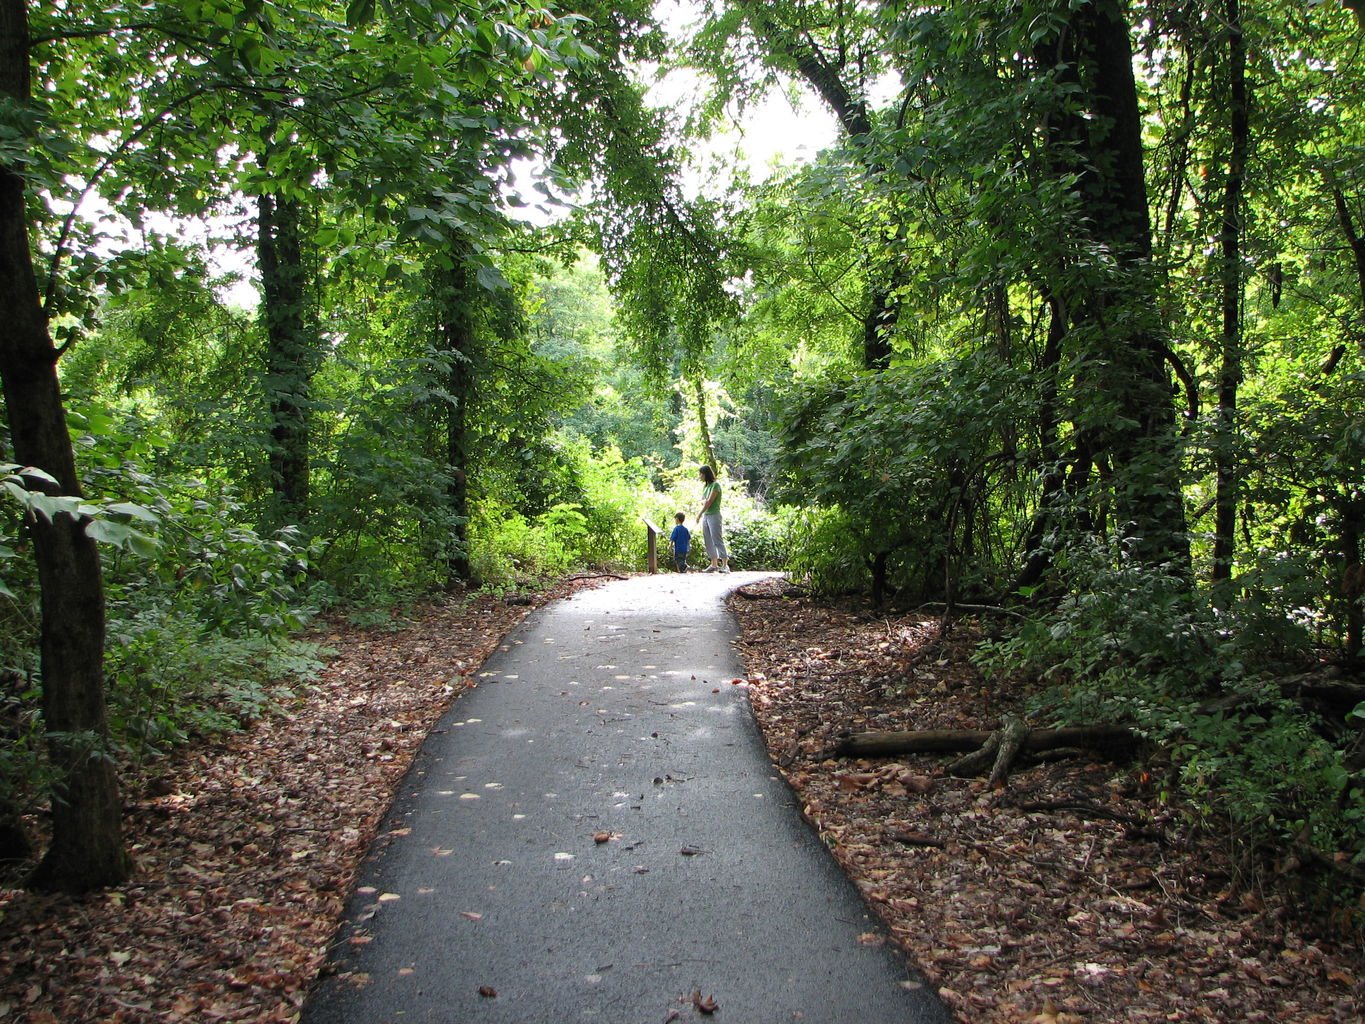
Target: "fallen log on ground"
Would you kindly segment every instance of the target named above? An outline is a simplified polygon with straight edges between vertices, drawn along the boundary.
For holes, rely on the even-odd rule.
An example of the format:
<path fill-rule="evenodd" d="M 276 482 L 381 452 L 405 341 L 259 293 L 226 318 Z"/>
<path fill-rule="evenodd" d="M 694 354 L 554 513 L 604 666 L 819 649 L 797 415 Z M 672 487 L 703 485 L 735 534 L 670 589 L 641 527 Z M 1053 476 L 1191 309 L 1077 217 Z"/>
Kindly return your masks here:
<path fill-rule="evenodd" d="M 1357 706 L 1365 701 L 1365 685 L 1346 675 L 1339 666 L 1329 665 L 1306 672 L 1273 680 L 1272 685 L 1281 696 L 1298 701 L 1303 704 L 1315 704 L 1324 717 L 1344 718 Z M 1264 691 L 1253 689 L 1247 691 L 1228 694 L 1200 705 L 1199 711 L 1204 714 L 1224 713 L 1254 706 L 1266 700 Z"/>
<path fill-rule="evenodd" d="M 809 589 L 799 584 L 788 583 L 781 592 L 775 593 L 764 591 L 751 591 L 747 588 L 753 584 L 749 584 L 732 591 L 736 597 L 752 601 L 763 600 L 784 600 L 794 595 L 804 595 L 809 593 Z"/>
<path fill-rule="evenodd" d="M 945 729 L 856 733 L 839 740 L 835 752 L 837 756 L 874 758 L 923 753 L 947 753 L 976 751 L 986 745 L 999 731 Z M 1085 725 L 1055 729 L 1030 729 L 1022 739 L 1020 749 L 1030 753 L 1060 748 L 1075 747 L 1093 750 L 1114 761 L 1130 758 L 1140 738 L 1130 729 L 1123 726 L 1101 725 Z"/>
<path fill-rule="evenodd" d="M 948 768 L 949 774 L 962 777 L 981 774 L 989 763 L 992 767 L 988 783 L 992 789 L 1002 786 L 1010 768 L 1031 731 L 1022 719 L 1009 717 L 1001 725 L 978 750 L 960 759 Z"/>

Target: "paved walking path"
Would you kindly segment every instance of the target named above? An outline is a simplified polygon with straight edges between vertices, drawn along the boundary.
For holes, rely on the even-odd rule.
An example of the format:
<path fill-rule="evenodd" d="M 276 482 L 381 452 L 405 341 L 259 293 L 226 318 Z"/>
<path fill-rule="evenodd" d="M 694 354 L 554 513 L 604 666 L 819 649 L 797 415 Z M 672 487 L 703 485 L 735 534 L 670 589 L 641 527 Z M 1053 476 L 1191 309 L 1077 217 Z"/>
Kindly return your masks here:
<path fill-rule="evenodd" d="M 743 670 L 730 644 L 737 627 L 722 605 L 727 592 L 762 573 L 641 576 L 580 594 L 537 611 L 484 666 L 478 687 L 460 697 L 423 746 L 390 814 L 387 833 L 371 853 L 335 948 L 334 970 L 308 1002 L 303 1024 L 384 1024 L 410 1021 L 446 1024 L 650 1024 L 708 1019 L 724 1024 L 947 1024 L 949 1015 L 892 950 L 859 942 L 881 930 L 800 814 L 764 750 L 738 679 Z"/>

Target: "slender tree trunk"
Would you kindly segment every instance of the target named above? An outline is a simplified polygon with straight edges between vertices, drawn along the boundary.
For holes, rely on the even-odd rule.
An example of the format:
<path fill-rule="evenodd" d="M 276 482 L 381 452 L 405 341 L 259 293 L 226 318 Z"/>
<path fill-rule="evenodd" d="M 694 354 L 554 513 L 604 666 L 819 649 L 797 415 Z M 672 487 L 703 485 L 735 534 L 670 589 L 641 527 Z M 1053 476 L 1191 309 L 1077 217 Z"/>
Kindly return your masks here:
<path fill-rule="evenodd" d="M 1192 102 L 1193 85 L 1195 80 L 1195 62 L 1191 53 L 1185 68 L 1181 83 L 1179 108 L 1182 113 L 1178 123 L 1180 127 L 1174 134 L 1175 152 L 1169 166 L 1170 193 L 1167 199 L 1163 230 L 1163 249 L 1169 250 L 1180 213 L 1190 155 L 1190 139 L 1195 129 L 1196 119 Z"/>
<path fill-rule="evenodd" d="M 1057 530 L 1066 500 L 1066 477 L 1059 452 L 1058 375 L 1062 344 L 1067 332 L 1067 319 L 1063 305 L 1055 295 L 1048 298 L 1049 322 L 1047 340 L 1036 373 L 1039 379 L 1038 428 L 1041 461 L 1041 491 L 1025 546 L 1026 558 L 1024 567 L 1014 586 L 1016 591 L 1037 586 L 1051 566 L 1053 552 L 1048 536 Z"/>
<path fill-rule="evenodd" d="M 1226 0 L 1226 22 L 1229 35 L 1228 64 L 1228 95 L 1230 139 L 1227 178 L 1224 191 L 1221 234 L 1222 348 L 1217 415 L 1215 521 L 1212 574 L 1215 584 L 1232 580 L 1238 493 L 1237 406 L 1239 389 L 1243 376 L 1241 324 L 1242 294 L 1242 212 L 1245 170 L 1250 134 L 1246 75 L 1246 44 L 1242 26 L 1240 0 Z M 1226 592 L 1227 586 L 1215 586 L 1215 592 Z M 1222 593 L 1224 603 L 1230 595 Z"/>
<path fill-rule="evenodd" d="M 1362 299 L 1365 303 L 1365 238 L 1360 235 L 1343 193 L 1338 189 L 1333 189 L 1332 196 L 1338 219 L 1352 252 L 1353 262 Z"/>
<path fill-rule="evenodd" d="M 790 61 L 795 70 L 820 97 L 835 115 L 845 136 L 860 153 L 869 173 L 879 175 L 885 169 L 877 161 L 869 158 L 867 145 L 872 129 L 872 121 L 865 99 L 851 90 L 842 78 L 842 68 L 828 58 L 807 38 L 777 20 L 768 0 L 743 0 L 739 4 L 754 31 L 772 51 Z M 886 369 L 892 354 L 891 336 L 895 328 L 899 308 L 892 295 L 902 276 L 895 263 L 888 267 L 889 279 L 882 282 L 870 281 L 867 310 L 863 317 L 862 360 L 866 369 Z"/>
<path fill-rule="evenodd" d="M 269 462 L 271 484 L 282 518 L 296 523 L 306 520 L 310 496 L 311 383 L 321 359 L 322 346 L 311 296 L 311 273 L 304 260 L 303 208 L 297 199 L 267 192 L 258 199 L 258 259 L 262 283 L 262 310 L 267 338 L 265 387 L 270 397 L 271 443 Z"/>
<path fill-rule="evenodd" d="M 719 475 L 719 469 L 712 442 L 708 420 L 708 413 L 704 382 L 700 374 L 693 383 L 703 456 L 707 465 L 711 466 L 714 471 Z"/>
<path fill-rule="evenodd" d="M 1362 565 L 1361 554 L 1362 535 L 1365 531 L 1365 497 L 1359 491 L 1342 496 L 1339 502 L 1340 525 L 1339 534 L 1343 561 L 1342 582 L 1342 595 L 1345 602 L 1345 614 L 1346 624 L 1344 632 L 1345 654 L 1348 660 L 1357 660 L 1365 656 L 1365 610 L 1361 603 L 1365 593 L 1365 569 Z"/>
<path fill-rule="evenodd" d="M 476 336 L 474 326 L 474 287 L 463 255 L 457 254 L 455 263 L 448 269 L 438 271 L 436 288 L 440 346 L 449 363 L 446 385 L 449 397 L 445 410 L 446 458 L 449 481 L 447 488 L 448 509 L 456 521 L 455 534 L 447 560 L 447 587 L 451 589 L 473 581 L 468 542 L 469 496 L 467 469 L 469 459 L 468 414 L 476 384 L 472 361 Z"/>
<path fill-rule="evenodd" d="M 29 524 L 41 593 L 41 664 L 44 720 L 51 759 L 59 774 L 52 802 L 52 842 L 29 883 L 38 888 L 80 891 L 122 882 L 131 870 L 121 837 L 121 806 L 116 775 L 108 753 L 103 671 L 105 617 L 100 561 L 95 542 L 85 533 L 85 522 L 61 514 L 53 523 L 38 515 Z M 41 301 L 29 247 L 24 182 L 14 167 L 0 167 L 0 305 L 5 322 L 0 334 L 0 372 L 16 462 L 43 470 L 57 481 L 55 486 L 29 476 L 28 487 L 65 495 L 79 494 L 78 478 L 56 371 L 56 354 Z M 25 0 L 0 0 L 0 92 L 13 102 L 25 105 L 29 99 L 28 35 Z"/>

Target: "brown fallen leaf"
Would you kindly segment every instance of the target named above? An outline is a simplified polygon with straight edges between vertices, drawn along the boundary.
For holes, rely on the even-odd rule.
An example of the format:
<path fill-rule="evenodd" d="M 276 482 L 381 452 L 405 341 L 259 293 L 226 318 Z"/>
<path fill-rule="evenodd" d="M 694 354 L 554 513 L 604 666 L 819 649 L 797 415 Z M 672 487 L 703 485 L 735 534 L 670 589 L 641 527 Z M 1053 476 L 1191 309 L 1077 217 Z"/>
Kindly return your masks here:
<path fill-rule="evenodd" d="M 713 995 L 702 996 L 700 990 L 695 990 L 692 996 L 692 1004 L 698 1011 L 706 1015 L 713 1014 L 720 1008 Z"/>
<path fill-rule="evenodd" d="M 910 772 L 902 772 L 897 777 L 897 782 L 910 791 L 921 794 L 927 794 L 933 790 L 935 785 L 935 779 Z"/>
<path fill-rule="evenodd" d="M 870 787 L 876 784 L 879 780 L 874 773 L 847 773 L 837 776 L 838 789 L 846 791 L 853 791 Z"/>

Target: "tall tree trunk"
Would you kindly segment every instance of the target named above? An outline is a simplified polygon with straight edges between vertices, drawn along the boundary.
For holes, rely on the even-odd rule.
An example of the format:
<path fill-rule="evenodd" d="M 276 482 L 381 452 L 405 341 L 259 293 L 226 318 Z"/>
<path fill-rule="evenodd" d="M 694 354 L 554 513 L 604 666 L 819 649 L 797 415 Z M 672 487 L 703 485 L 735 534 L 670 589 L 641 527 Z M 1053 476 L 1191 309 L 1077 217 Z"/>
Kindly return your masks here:
<path fill-rule="evenodd" d="M 118 883 L 128 876 L 130 865 L 121 837 L 121 806 L 116 775 L 108 753 L 103 671 L 105 619 L 101 569 L 96 543 L 85 533 L 85 521 L 60 514 L 54 522 L 36 515 L 29 524 L 40 586 L 43 711 L 51 759 L 59 774 L 52 801 L 52 842 L 29 883 L 37 888 L 79 891 Z M 4 311 L 5 327 L 0 332 L 0 372 L 16 462 L 43 470 L 58 482 L 53 485 L 30 475 L 28 487 L 73 496 L 80 490 L 56 369 L 57 356 L 42 306 L 29 246 L 24 183 L 14 166 L 0 167 L 0 310 Z M 24 105 L 30 100 L 26 0 L 0 0 L 0 91 L 10 100 Z"/>
<path fill-rule="evenodd" d="M 1365 659 L 1365 608 L 1361 605 L 1365 597 L 1365 569 L 1362 565 L 1361 554 L 1362 535 L 1365 531 L 1365 496 L 1357 490 L 1338 497 L 1337 502 L 1340 519 L 1339 537 L 1343 562 L 1342 581 L 1342 593 L 1345 603 L 1345 626 L 1343 638 L 1346 658 L 1352 660 Z"/>
<path fill-rule="evenodd" d="M 298 523 L 306 519 L 310 495 L 310 461 L 311 382 L 321 359 L 322 347 L 311 295 L 312 274 L 304 259 L 303 210 L 297 198 L 266 193 L 258 201 L 258 259 L 262 284 L 262 310 L 267 338 L 265 387 L 270 398 L 271 442 L 269 461 L 271 484 L 282 520 Z"/>
<path fill-rule="evenodd" d="M 1052 565 L 1053 548 L 1050 536 L 1059 529 L 1067 500 L 1066 477 L 1061 459 L 1059 437 L 1060 417 L 1058 413 L 1058 376 L 1062 345 L 1067 332 L 1067 318 L 1063 304 L 1055 295 L 1048 298 L 1049 324 L 1045 347 L 1035 373 L 1039 380 L 1039 393 L 1037 425 L 1041 460 L 1041 492 L 1025 544 L 1025 564 L 1012 589 L 1018 591 L 1036 587 Z"/>
<path fill-rule="evenodd" d="M 1241 17 L 1240 0 L 1226 0 L 1226 22 L 1229 35 L 1228 54 L 1229 159 L 1224 191 L 1221 233 L 1222 349 L 1215 449 L 1216 485 L 1212 577 L 1216 585 L 1232 580 L 1238 493 L 1237 406 L 1239 389 L 1243 376 L 1241 324 L 1242 294 L 1242 211 L 1245 169 L 1250 135 L 1246 75 L 1246 45 Z M 1216 592 L 1226 604 L 1228 586 L 1215 586 Z"/>
<path fill-rule="evenodd" d="M 448 362 L 446 388 L 449 396 L 445 409 L 446 460 L 449 479 L 447 490 L 448 510 L 456 520 L 455 533 L 447 560 L 447 586 L 450 590 L 473 580 L 468 544 L 469 494 L 467 470 L 469 458 L 468 415 L 476 385 L 473 371 L 475 290 L 467 262 L 458 252 L 453 266 L 436 272 L 436 290 L 440 347 Z"/>
<path fill-rule="evenodd" d="M 1333 188 L 1332 196 L 1338 219 L 1351 250 L 1358 283 L 1363 303 L 1365 303 L 1365 238 L 1360 235 L 1344 195 L 1340 190 Z"/>
<path fill-rule="evenodd" d="M 1092 241 L 1107 251 L 1117 269 L 1110 283 L 1088 282 L 1068 300 L 1080 357 L 1087 366 L 1086 386 L 1099 398 L 1099 405 L 1077 424 L 1078 434 L 1093 434 L 1093 453 L 1110 464 L 1114 517 L 1131 556 L 1147 564 L 1171 563 L 1183 576 L 1190 573 L 1172 382 L 1166 367 L 1160 320 L 1150 265 L 1151 233 L 1141 136 L 1142 125 L 1133 70 L 1129 26 L 1120 0 L 1097 0 L 1074 11 L 1068 33 L 1039 47 L 1043 68 L 1055 68 L 1083 90 L 1088 110 L 1059 115 L 1054 137 L 1056 167 L 1077 172 L 1082 221 Z"/>
<path fill-rule="evenodd" d="M 1346 606 L 1345 644 L 1347 658 L 1365 659 L 1365 609 L 1360 602 L 1365 601 L 1365 570 L 1361 563 L 1361 539 L 1365 529 L 1365 499 L 1359 491 L 1351 491 L 1340 500 L 1342 554 L 1344 563 L 1342 585 Z M 1334 189 L 1332 197 L 1342 231 L 1350 247 L 1363 303 L 1365 303 L 1365 239 L 1359 232 L 1344 195 L 1339 189 Z M 1321 370 L 1325 375 L 1333 373 L 1344 356 L 1347 347 L 1338 344 Z"/>

